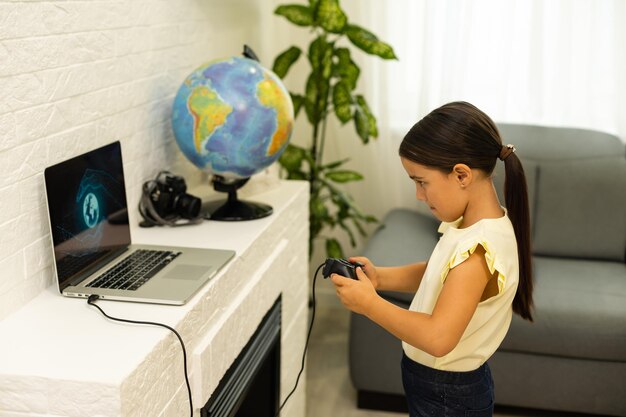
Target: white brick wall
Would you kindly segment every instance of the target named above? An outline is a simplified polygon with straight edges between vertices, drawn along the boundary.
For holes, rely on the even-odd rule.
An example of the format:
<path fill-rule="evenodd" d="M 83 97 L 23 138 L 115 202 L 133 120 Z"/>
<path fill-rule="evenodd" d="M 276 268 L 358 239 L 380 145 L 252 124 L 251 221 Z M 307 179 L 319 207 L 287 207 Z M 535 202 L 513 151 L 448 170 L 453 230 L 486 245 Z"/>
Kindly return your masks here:
<path fill-rule="evenodd" d="M 0 0 L 0 320 L 18 309 L 53 283 L 42 174 L 44 167 L 119 139 L 122 143 L 130 207 L 136 207 L 142 182 L 153 177 L 159 169 L 168 168 L 185 175 L 190 183 L 203 178 L 181 155 L 174 142 L 169 122 L 171 103 L 179 85 L 194 68 L 206 61 L 240 53 L 244 43 L 251 45 L 263 60 L 264 45 L 271 37 L 262 27 L 267 28 L 275 3 L 261 0 L 192 0 L 14 1 Z M 267 56 L 268 62 L 276 54 L 271 46 Z M 136 221 L 137 213 L 131 211 L 131 221 Z"/>

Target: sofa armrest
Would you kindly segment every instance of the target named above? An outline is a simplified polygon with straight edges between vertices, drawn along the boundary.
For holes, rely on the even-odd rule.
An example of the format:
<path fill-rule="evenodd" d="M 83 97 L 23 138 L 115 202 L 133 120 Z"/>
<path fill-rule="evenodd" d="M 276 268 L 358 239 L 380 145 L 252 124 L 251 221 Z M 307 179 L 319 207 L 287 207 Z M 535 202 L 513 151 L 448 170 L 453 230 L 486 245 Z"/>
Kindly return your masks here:
<path fill-rule="evenodd" d="M 368 257 L 376 266 L 395 266 L 427 260 L 435 246 L 439 238 L 437 230 L 440 223 L 436 218 L 409 209 L 393 209 L 384 218 L 381 226 L 371 235 L 362 255 Z"/>

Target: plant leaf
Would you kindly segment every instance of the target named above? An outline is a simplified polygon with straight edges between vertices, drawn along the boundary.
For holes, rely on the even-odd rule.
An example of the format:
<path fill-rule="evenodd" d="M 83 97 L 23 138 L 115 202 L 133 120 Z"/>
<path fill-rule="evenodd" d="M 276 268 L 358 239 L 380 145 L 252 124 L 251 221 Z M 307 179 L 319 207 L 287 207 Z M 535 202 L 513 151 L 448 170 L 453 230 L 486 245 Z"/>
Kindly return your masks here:
<path fill-rule="evenodd" d="M 345 170 L 340 170 L 336 171 L 328 172 L 325 174 L 326 178 L 338 183 L 344 183 L 363 180 L 364 176 L 355 171 Z"/>
<path fill-rule="evenodd" d="M 314 21 L 313 26 L 318 26 L 318 16 L 319 4 L 319 0 L 309 0 L 309 5 L 312 15 L 313 23 Z"/>
<path fill-rule="evenodd" d="M 287 18 L 290 22 L 302 27 L 312 26 L 314 22 L 313 16 L 312 9 L 307 6 L 292 4 L 288 5 L 282 5 L 276 8 L 277 9 L 273 12 L 277 15 Z"/>
<path fill-rule="evenodd" d="M 302 148 L 297 146 L 290 143 L 287 146 L 284 151 L 281 155 L 279 159 L 279 163 L 290 173 L 300 171 L 302 162 L 305 158 L 306 151 Z"/>
<path fill-rule="evenodd" d="M 322 183 L 328 188 L 331 193 L 332 199 L 338 206 L 342 207 L 344 206 L 350 209 L 353 217 L 363 219 L 368 223 L 379 222 L 374 216 L 369 215 L 365 215 L 356 205 L 354 201 L 350 195 L 339 189 L 330 183 L 326 181 L 322 180 Z"/>
<path fill-rule="evenodd" d="M 353 220 L 352 221 L 359 233 L 362 237 L 365 237 L 367 234 L 365 230 L 361 224 L 358 217 L 353 217 L 349 220 Z"/>
<path fill-rule="evenodd" d="M 303 104 L 305 99 L 304 96 L 290 92 L 290 94 L 294 108 L 294 118 L 296 118 Z"/>
<path fill-rule="evenodd" d="M 277 56 L 274 62 L 273 67 L 273 71 L 276 75 L 282 79 L 286 75 L 293 64 L 297 61 L 301 54 L 301 49 L 297 47 L 296 48 L 294 45 Z"/>
<path fill-rule="evenodd" d="M 369 135 L 370 129 L 369 124 L 369 120 L 366 114 L 358 103 L 355 107 L 354 118 L 355 126 L 357 133 L 365 145 L 369 142 Z"/>
<path fill-rule="evenodd" d="M 329 78 L 332 74 L 332 66 L 333 46 L 327 42 L 325 36 L 321 35 L 312 42 L 309 48 L 309 60 L 314 72 L 321 72 L 324 78 Z"/>
<path fill-rule="evenodd" d="M 330 196 L 332 201 L 336 206 L 338 210 L 336 211 L 335 216 L 341 221 L 345 219 L 349 216 L 350 209 L 350 205 L 338 194 L 334 193 Z"/>
<path fill-rule="evenodd" d="M 318 124 L 321 120 L 323 115 L 326 110 L 329 90 L 329 80 L 325 78 L 318 72 L 312 72 L 309 77 L 306 84 L 305 99 L 305 109 L 309 122 L 313 125 Z"/>
<path fill-rule="evenodd" d="M 322 166 L 320 170 L 322 170 L 321 171 L 334 169 L 342 165 L 350 160 L 351 159 L 347 158 L 346 159 L 335 161 L 333 162 Z"/>
<path fill-rule="evenodd" d="M 333 88 L 333 93 L 332 95 L 334 110 L 337 117 L 343 125 L 347 122 L 352 118 L 351 99 L 350 91 L 346 83 L 342 82 L 337 82 Z"/>
<path fill-rule="evenodd" d="M 356 245 L 356 240 L 353 232 L 343 221 L 339 221 L 338 223 L 343 230 L 347 233 L 350 239 L 350 243 L 352 247 L 355 247 Z"/>
<path fill-rule="evenodd" d="M 332 58 L 333 46 L 326 41 L 325 35 L 321 35 L 310 44 L 309 51 L 309 60 L 313 69 L 306 83 L 305 98 L 305 108 L 309 122 L 313 125 L 318 124 L 324 116 L 328 103 L 328 99 L 330 87 L 330 78 L 332 74 Z"/>
<path fill-rule="evenodd" d="M 304 102 L 306 115 L 309 122 L 313 125 L 319 124 L 320 119 L 316 105 L 318 97 L 318 87 L 315 78 L 315 73 L 311 73 L 308 78 L 306 83 L 305 92 L 305 100 Z"/>
<path fill-rule="evenodd" d="M 292 172 L 288 172 L 288 174 L 287 179 L 292 180 L 308 180 L 308 178 L 307 174 L 301 171 L 290 171 Z"/>
<path fill-rule="evenodd" d="M 311 215 L 318 219 L 324 219 L 328 217 L 328 210 L 319 196 L 315 196 L 315 197 L 311 199 L 309 207 L 310 207 L 310 211 Z"/>
<path fill-rule="evenodd" d="M 365 52 L 371 55 L 376 55 L 384 59 L 397 59 L 392 47 L 386 43 L 379 40 L 374 34 L 363 28 L 356 25 L 348 25 L 345 30 L 345 32 L 351 42 L 356 46 Z"/>
<path fill-rule="evenodd" d="M 327 256 L 331 258 L 343 258 L 343 251 L 341 246 L 339 242 L 335 239 L 331 238 L 332 239 L 326 239 L 326 248 Z"/>
<path fill-rule="evenodd" d="M 356 84 L 360 74 L 360 69 L 356 63 L 351 58 L 349 48 L 336 48 L 334 52 L 336 59 L 333 63 L 333 75 L 342 79 L 349 86 L 350 90 L 354 90 L 356 88 Z"/>
<path fill-rule="evenodd" d="M 323 227 L 323 223 L 319 220 L 315 218 L 311 215 L 309 220 L 310 222 L 309 229 L 311 238 L 314 238 L 319 235 L 319 234 Z M 312 240 L 309 241 L 312 243 Z"/>
<path fill-rule="evenodd" d="M 366 217 L 361 211 L 355 204 L 351 196 L 343 191 L 337 188 L 330 183 L 326 181 L 322 180 L 322 183 L 328 188 L 331 193 L 333 200 L 337 199 L 336 200 L 336 204 L 339 206 L 344 206 L 353 210 L 356 216 L 361 217 Z"/>
<path fill-rule="evenodd" d="M 369 125 L 368 133 L 370 137 L 378 138 L 377 122 L 376 118 L 372 113 L 365 99 L 362 95 L 356 95 L 356 101 L 358 105 L 366 116 L 368 120 L 368 127 Z"/>
<path fill-rule="evenodd" d="M 347 16 L 341 8 L 338 0 L 319 0 L 318 7 L 316 14 L 316 22 L 325 30 L 332 33 L 342 33 L 347 23 Z"/>

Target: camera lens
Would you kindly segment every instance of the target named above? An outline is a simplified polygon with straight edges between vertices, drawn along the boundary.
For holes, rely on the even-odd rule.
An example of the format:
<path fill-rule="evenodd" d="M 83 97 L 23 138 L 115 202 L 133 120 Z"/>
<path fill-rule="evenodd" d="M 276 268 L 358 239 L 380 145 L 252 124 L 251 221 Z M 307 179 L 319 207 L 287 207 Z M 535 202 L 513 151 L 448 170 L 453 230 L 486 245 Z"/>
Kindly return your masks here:
<path fill-rule="evenodd" d="M 192 219 L 198 217 L 201 207 L 201 200 L 194 196 L 185 193 L 180 195 L 176 202 L 175 209 L 178 214 L 182 217 L 186 219 Z"/>

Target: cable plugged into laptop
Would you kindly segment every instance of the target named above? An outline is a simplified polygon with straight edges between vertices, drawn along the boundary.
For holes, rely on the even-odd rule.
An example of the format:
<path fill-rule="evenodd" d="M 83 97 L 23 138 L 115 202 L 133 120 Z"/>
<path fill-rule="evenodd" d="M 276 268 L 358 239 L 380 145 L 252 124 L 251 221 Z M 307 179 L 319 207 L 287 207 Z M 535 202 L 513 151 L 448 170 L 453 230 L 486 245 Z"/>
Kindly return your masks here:
<path fill-rule="evenodd" d="M 188 393 L 190 413 L 190 416 L 193 417 L 193 406 L 192 397 L 188 374 L 187 367 L 187 355 L 185 345 L 183 340 L 179 333 L 173 328 L 165 324 L 161 323 L 146 321 L 139 321 L 114 317 L 107 314 L 96 302 L 101 297 L 97 294 L 93 294 L 88 297 L 87 302 L 90 305 L 96 308 L 107 318 L 111 320 L 125 323 L 156 326 L 165 328 L 173 332 L 180 342 L 182 349 L 185 381 Z"/>
<path fill-rule="evenodd" d="M 280 416 L 282 410 L 297 388 L 306 363 L 306 357 L 315 319 L 316 307 L 316 294 L 315 292 L 318 273 L 323 269 L 322 273 L 325 279 L 333 273 L 347 274 L 347 276 L 352 276 L 346 268 L 353 270 L 361 265 L 357 263 L 353 264 L 345 260 L 327 259 L 325 263 L 321 264 L 316 270 L 313 277 L 311 292 L 311 299 L 309 305 L 311 308 L 311 316 L 304 348 L 301 360 L 301 366 L 294 385 L 292 389 L 280 405 L 274 417 Z M 183 354 L 184 369 L 185 381 L 188 389 L 190 408 L 190 415 L 193 417 L 193 406 L 191 392 L 187 370 L 187 358 L 185 345 L 181 337 L 177 331 L 170 326 L 160 323 L 144 321 L 138 321 L 113 317 L 104 312 L 100 306 L 95 303 L 101 297 L 96 294 L 92 294 L 87 298 L 87 303 L 96 308 L 108 319 L 121 322 L 134 324 L 160 326 L 166 328 L 175 334 L 178 338 L 182 348 Z"/>

